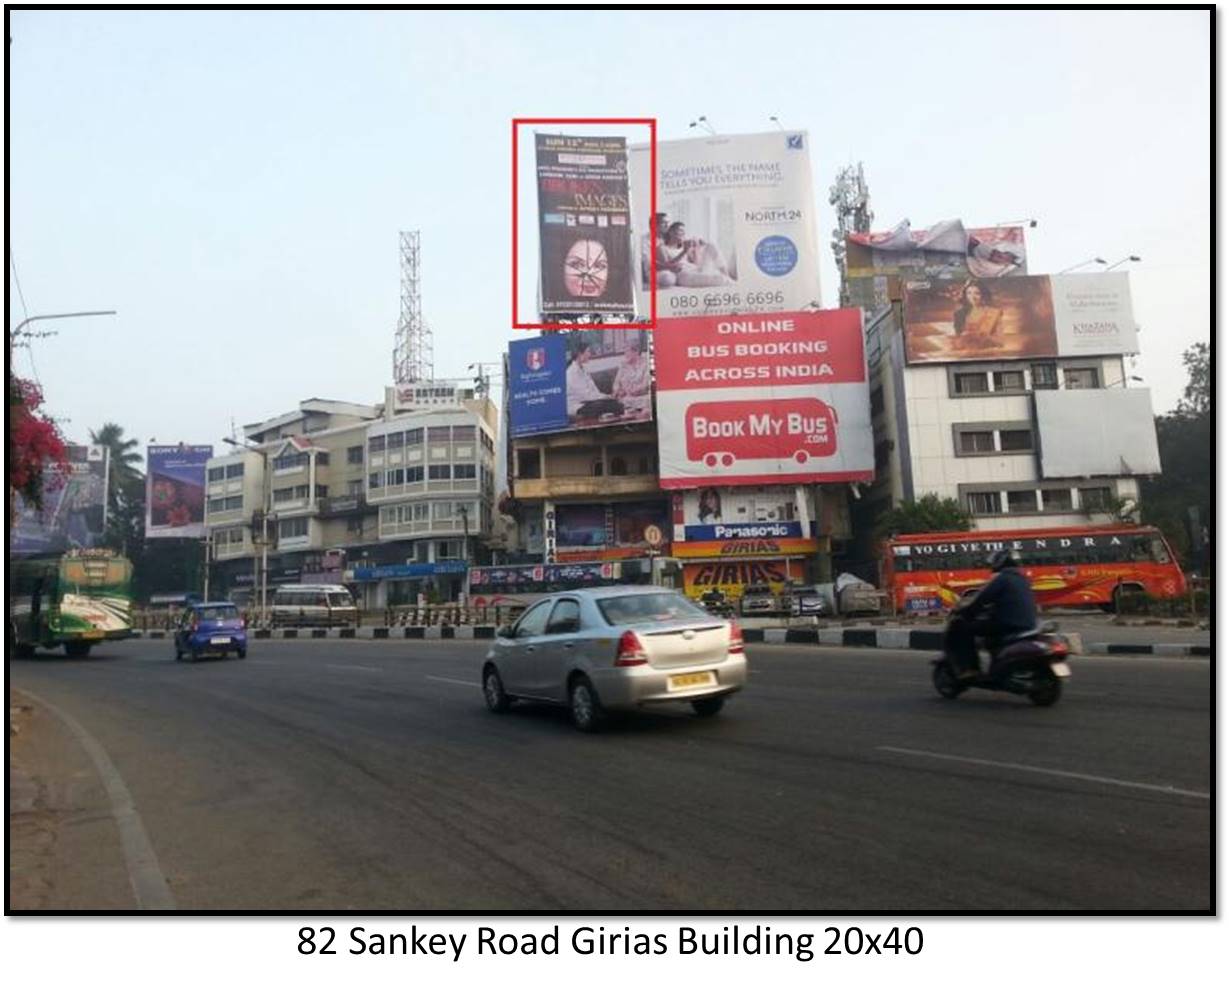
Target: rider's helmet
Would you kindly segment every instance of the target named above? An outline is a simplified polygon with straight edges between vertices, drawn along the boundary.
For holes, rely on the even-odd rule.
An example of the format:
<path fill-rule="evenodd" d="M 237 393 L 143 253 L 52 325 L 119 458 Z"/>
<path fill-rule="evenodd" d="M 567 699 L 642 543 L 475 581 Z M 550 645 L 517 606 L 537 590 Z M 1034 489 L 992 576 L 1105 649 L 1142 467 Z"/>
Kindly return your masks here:
<path fill-rule="evenodd" d="M 1020 563 L 1011 549 L 1002 549 L 994 552 L 989 559 L 989 563 L 990 569 L 994 572 L 998 572 L 1007 567 L 1017 567 Z"/>

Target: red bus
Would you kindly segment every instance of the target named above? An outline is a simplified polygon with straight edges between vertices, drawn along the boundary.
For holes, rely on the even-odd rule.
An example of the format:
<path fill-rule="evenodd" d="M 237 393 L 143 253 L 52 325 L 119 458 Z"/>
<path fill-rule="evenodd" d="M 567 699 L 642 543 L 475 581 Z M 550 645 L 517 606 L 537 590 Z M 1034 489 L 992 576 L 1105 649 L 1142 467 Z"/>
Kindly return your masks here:
<path fill-rule="evenodd" d="M 1122 526 L 909 534 L 892 538 L 885 542 L 884 586 L 891 591 L 897 612 L 916 613 L 940 611 L 954 606 L 965 593 L 990 580 L 987 557 L 998 548 L 1014 550 L 1041 606 L 1099 606 L 1109 611 L 1117 608 L 1117 595 L 1123 592 L 1144 592 L 1159 599 L 1185 595 L 1187 584 L 1181 566 L 1159 530 L 1152 527 Z"/>

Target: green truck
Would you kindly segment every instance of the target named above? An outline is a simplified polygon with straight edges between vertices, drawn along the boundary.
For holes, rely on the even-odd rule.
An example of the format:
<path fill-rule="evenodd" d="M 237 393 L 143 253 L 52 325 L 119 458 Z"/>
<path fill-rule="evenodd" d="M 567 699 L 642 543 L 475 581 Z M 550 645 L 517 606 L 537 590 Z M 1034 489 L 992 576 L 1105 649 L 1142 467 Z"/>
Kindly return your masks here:
<path fill-rule="evenodd" d="M 73 550 L 55 557 L 12 560 L 10 570 L 11 589 L 9 613 L 11 641 L 17 657 L 32 657 L 36 648 L 53 649 L 62 645 L 69 657 L 86 657 L 97 642 L 130 638 L 131 632 L 131 589 L 132 565 L 126 558 L 107 550 Z"/>

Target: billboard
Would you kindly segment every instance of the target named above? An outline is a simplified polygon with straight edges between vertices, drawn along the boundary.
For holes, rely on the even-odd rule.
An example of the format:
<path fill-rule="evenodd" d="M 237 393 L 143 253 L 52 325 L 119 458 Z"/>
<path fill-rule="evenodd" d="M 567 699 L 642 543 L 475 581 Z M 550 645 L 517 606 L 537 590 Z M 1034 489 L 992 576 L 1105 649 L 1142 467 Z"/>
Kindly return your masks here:
<path fill-rule="evenodd" d="M 540 309 L 544 316 L 594 314 L 631 316 L 634 310 L 631 281 L 631 244 L 626 141 L 621 137 L 591 137 L 536 134 L 536 152 L 540 254 Z"/>
<path fill-rule="evenodd" d="M 907 272 L 934 277 L 972 276 L 979 278 L 994 278 L 1027 274 L 1027 257 L 1023 228 L 1018 226 L 966 228 L 960 220 L 943 221 L 923 231 L 913 231 L 907 219 L 890 231 L 874 233 L 852 233 L 846 236 L 846 274 L 849 279 Z"/>
<path fill-rule="evenodd" d="M 68 445 L 65 452 L 68 465 L 67 473 L 48 471 L 44 483 L 41 511 L 26 504 L 19 494 L 14 496 L 16 517 L 10 533 L 10 554 L 17 556 L 61 553 L 75 548 L 94 548 L 102 545 L 106 523 L 109 457 L 109 449 L 100 445 Z"/>
<path fill-rule="evenodd" d="M 1133 353 L 1139 351 L 1126 272 L 1044 276 L 1023 276 L 1011 279 L 948 281 L 910 281 L 905 284 L 904 308 L 906 355 L 908 363 L 942 362 Z"/>
<path fill-rule="evenodd" d="M 509 415 L 512 438 L 608 425 L 647 422 L 653 419 L 648 330 L 597 329 L 549 334 L 509 343 Z"/>
<path fill-rule="evenodd" d="M 1041 478 L 1058 478 L 1160 474 L 1161 468 L 1155 424 L 1149 389 L 1108 388 L 1091 390 L 1038 391 L 1034 393 L 1040 453 Z"/>
<path fill-rule="evenodd" d="M 778 313 L 756 316 L 699 317 L 663 320 L 655 338 L 658 397 L 659 467 L 663 489 L 728 485 L 781 485 L 873 479 L 874 464 L 868 390 L 860 309 Z"/>
<path fill-rule="evenodd" d="M 650 313 L 650 292 L 656 287 L 658 318 L 733 312 L 751 313 L 799 309 L 820 302 L 816 229 L 808 134 L 776 131 L 762 134 L 708 137 L 657 144 L 657 215 L 649 218 L 652 174 L 649 145 L 631 147 L 632 196 L 638 213 L 633 217 L 637 312 Z M 656 256 L 656 286 L 651 286 L 652 257 Z"/>
<path fill-rule="evenodd" d="M 147 450 L 146 511 L 145 538 L 173 537 L 178 538 L 204 538 L 206 463 L 213 454 L 212 445 L 150 445 Z"/>

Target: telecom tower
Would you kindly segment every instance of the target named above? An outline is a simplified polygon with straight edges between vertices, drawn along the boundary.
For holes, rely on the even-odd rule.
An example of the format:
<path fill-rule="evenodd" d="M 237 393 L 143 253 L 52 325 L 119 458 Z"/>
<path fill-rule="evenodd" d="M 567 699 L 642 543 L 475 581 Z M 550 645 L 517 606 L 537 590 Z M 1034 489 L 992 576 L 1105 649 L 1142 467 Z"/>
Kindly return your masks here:
<path fill-rule="evenodd" d="M 419 230 L 400 231 L 401 306 L 393 353 L 393 375 L 395 385 L 432 381 L 434 377 L 432 333 L 422 317 L 420 266 L 421 248 Z"/>
<path fill-rule="evenodd" d="M 869 191 L 864 177 L 862 162 L 855 167 L 851 165 L 840 170 L 830 190 L 829 202 L 836 208 L 838 228 L 834 229 L 831 244 L 841 277 L 841 306 L 848 305 L 846 274 L 845 239 L 848 233 L 869 233 L 874 216 L 869 207 Z"/>

